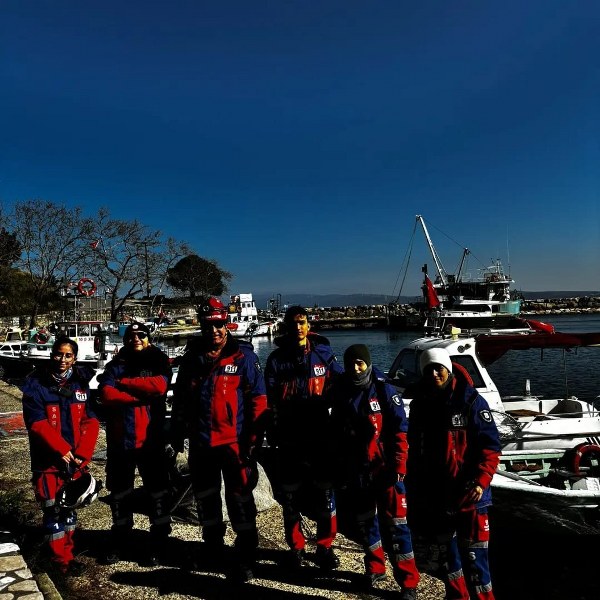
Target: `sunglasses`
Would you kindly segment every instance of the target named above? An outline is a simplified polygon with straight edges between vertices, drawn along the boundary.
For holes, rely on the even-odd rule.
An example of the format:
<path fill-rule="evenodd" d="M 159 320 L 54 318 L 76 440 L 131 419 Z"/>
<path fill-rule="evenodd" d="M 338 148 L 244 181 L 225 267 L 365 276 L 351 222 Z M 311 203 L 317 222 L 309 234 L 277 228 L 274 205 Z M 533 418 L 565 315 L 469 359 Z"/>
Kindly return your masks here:
<path fill-rule="evenodd" d="M 217 329 L 221 329 L 225 327 L 228 321 L 224 320 L 211 320 L 209 321 L 205 321 L 206 326 L 209 328 L 213 327 Z"/>
<path fill-rule="evenodd" d="M 143 340 L 147 338 L 148 336 L 148 334 L 144 332 L 134 332 L 130 334 L 130 339 L 132 339 L 136 336 L 139 340 Z"/>

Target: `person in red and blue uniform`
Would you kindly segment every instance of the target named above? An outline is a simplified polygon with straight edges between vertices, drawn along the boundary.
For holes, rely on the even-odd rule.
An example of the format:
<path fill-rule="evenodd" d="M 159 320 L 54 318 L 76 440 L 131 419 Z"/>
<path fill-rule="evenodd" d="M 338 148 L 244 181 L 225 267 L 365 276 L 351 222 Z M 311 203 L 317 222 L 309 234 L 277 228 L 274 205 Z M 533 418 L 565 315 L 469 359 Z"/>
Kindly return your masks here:
<path fill-rule="evenodd" d="M 265 370 L 269 406 L 272 412 L 272 421 L 269 429 L 268 440 L 275 452 L 275 485 L 277 498 L 282 506 L 286 541 L 290 548 L 287 563 L 289 568 L 296 569 L 303 565 L 306 555 L 305 549 L 306 541 L 302 528 L 303 498 L 308 498 L 316 519 L 317 531 L 317 544 L 314 560 L 324 570 L 336 569 L 340 562 L 332 547 L 337 531 L 337 522 L 332 469 L 333 454 L 329 408 L 325 395 L 335 377 L 343 372 L 326 337 L 310 332 L 307 310 L 300 306 L 290 306 L 283 317 L 286 334 L 274 340 L 278 347 L 268 358 Z"/>
<path fill-rule="evenodd" d="M 218 298 L 211 297 L 199 309 L 202 336 L 189 339 L 187 351 L 180 361 L 174 397 L 172 424 L 174 449 L 181 452 L 185 436 L 189 439 L 189 468 L 204 544 L 203 548 L 207 561 L 217 562 L 224 558 L 226 526 L 224 522 L 221 498 L 221 481 L 223 477 L 225 492 L 225 500 L 231 525 L 236 535 L 235 546 L 235 559 L 229 575 L 240 584 L 253 579 L 258 547 L 257 514 L 253 494 L 258 478 L 255 456 L 264 436 L 264 421 L 267 404 L 264 380 L 259 361 L 250 343 L 233 338 L 227 331 L 227 309 Z"/>
<path fill-rule="evenodd" d="M 387 382 L 382 372 L 372 365 L 369 349 L 364 344 L 356 344 L 347 348 L 344 354 L 344 373 L 331 389 L 333 434 L 337 451 L 338 478 L 343 487 L 356 522 L 365 553 L 364 560 L 368 586 L 386 578 L 384 547 L 392 564 L 394 577 L 402 589 L 399 598 L 403 600 L 414 600 L 417 596 L 418 575 L 410 532 L 407 522 L 407 508 L 404 481 L 408 449 L 407 438 L 408 425 L 401 395 Z"/>
<path fill-rule="evenodd" d="M 492 502 L 490 484 L 498 464 L 501 450 L 498 431 L 487 402 L 470 384 L 468 376 L 459 365 L 453 364 L 447 351 L 441 348 L 432 348 L 421 353 L 420 360 L 422 378 L 413 389 L 405 391 L 405 395 L 411 398 L 408 436 L 409 454 L 407 473 L 407 485 L 410 527 L 414 532 L 423 534 L 439 548 L 447 599 L 452 600 L 494 600 L 488 557 L 488 546 L 490 535 L 488 508 Z"/>
<path fill-rule="evenodd" d="M 126 328 L 123 337 L 123 346 L 98 377 L 101 404 L 106 416 L 107 454 L 106 471 L 113 525 L 111 530 L 110 543 L 104 558 L 104 563 L 113 564 L 121 560 L 123 554 L 129 547 L 133 525 L 133 498 L 136 466 L 141 477 L 144 488 L 149 498 L 150 542 L 146 547 L 144 560 L 151 565 L 158 565 L 167 538 L 171 531 L 171 520 L 168 507 L 169 465 L 165 450 L 166 445 L 165 432 L 166 396 L 172 373 L 171 365 L 166 354 L 150 342 L 148 329 L 143 323 L 133 323 Z"/>
<path fill-rule="evenodd" d="M 99 431 L 99 422 L 90 407 L 89 381 L 94 374 L 90 369 L 75 365 L 78 349 L 77 342 L 62 336 L 53 343 L 49 364 L 44 368 L 35 370 L 25 381 L 23 388 L 23 414 L 29 437 L 31 459 L 32 479 L 36 496 L 42 507 L 45 536 L 50 548 L 52 563 L 61 573 L 69 575 L 80 575 L 84 568 L 83 563 L 74 559 L 74 535 L 77 519 L 75 510 L 60 507 L 56 501 L 56 494 L 66 482 L 86 472 L 93 454 Z"/>

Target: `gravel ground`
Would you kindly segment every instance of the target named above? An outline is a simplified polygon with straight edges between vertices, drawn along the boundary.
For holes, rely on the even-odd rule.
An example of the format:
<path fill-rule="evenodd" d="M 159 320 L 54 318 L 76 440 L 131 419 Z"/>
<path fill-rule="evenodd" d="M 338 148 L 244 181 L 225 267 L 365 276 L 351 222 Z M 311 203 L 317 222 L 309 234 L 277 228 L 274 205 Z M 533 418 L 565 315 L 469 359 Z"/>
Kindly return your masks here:
<path fill-rule="evenodd" d="M 230 599 L 242 594 L 244 599 L 268 600 L 313 598 L 348 599 L 391 599 L 397 597 L 399 589 L 388 571 L 388 578 L 370 592 L 361 591 L 362 551 L 357 544 L 341 535 L 336 538 L 335 548 L 341 560 L 340 569 L 326 576 L 309 562 L 315 545 L 309 544 L 308 565 L 296 576 L 278 565 L 286 551 L 283 534 L 281 510 L 276 506 L 260 513 L 258 519 L 261 554 L 255 580 L 241 587 L 229 583 L 222 569 L 195 571 L 189 569 L 189 557 L 200 552 L 199 527 L 185 523 L 175 523 L 164 553 L 165 559 L 159 567 L 144 567 L 137 562 L 148 539 L 148 522 L 144 515 L 136 513 L 136 528 L 132 536 L 132 544 L 139 549 L 124 561 L 113 566 L 100 565 L 97 561 L 111 524 L 109 508 L 105 502 L 97 501 L 79 512 L 77 549 L 88 570 L 82 578 L 54 579 L 64 600 L 149 599 Z M 549 531 L 534 531 L 511 522 L 499 522 L 492 512 L 490 554 L 496 600 L 597 600 L 600 596 L 600 581 L 597 564 L 598 536 L 559 536 Z M 0 438 L 0 525 L 9 524 L 32 571 L 43 572 L 45 563 L 40 550 L 43 546 L 40 533 L 41 513 L 34 499 L 30 483 L 29 455 L 26 435 Z M 21 410 L 21 395 L 19 390 L 0 381 L 0 413 Z M 419 600 L 436 600 L 444 597 L 442 582 L 423 573 L 419 588 Z M 104 479 L 104 464 L 95 461 L 91 467 L 96 478 Z M 417 545 L 417 562 L 422 565 L 422 555 Z M 2 518 L 3 512 L 13 516 L 12 521 Z M 234 539 L 228 530 L 227 541 L 230 546 Z M 101 435 L 97 449 L 103 449 L 104 441 Z"/>
<path fill-rule="evenodd" d="M 326 598 L 344 600 L 376 598 L 383 599 L 396 597 L 399 590 L 391 575 L 371 592 L 361 591 L 363 567 L 361 547 L 339 534 L 334 546 L 341 561 L 340 569 L 326 575 L 310 562 L 315 545 L 309 540 L 307 565 L 297 575 L 286 570 L 279 564 L 288 549 L 284 542 L 281 511 L 278 505 L 259 513 L 258 520 L 261 554 L 254 581 L 241 587 L 229 582 L 222 568 L 195 571 L 190 569 L 190 556 L 199 554 L 201 548 L 199 527 L 191 524 L 176 522 L 164 552 L 164 559 L 159 567 L 146 567 L 138 562 L 148 538 L 148 522 L 145 515 L 136 513 L 131 554 L 123 561 L 110 567 L 97 563 L 111 525 L 110 510 L 104 501 L 96 501 L 91 506 L 78 510 L 77 553 L 87 567 L 84 577 L 53 579 L 64 600 L 87 598 L 85 600 L 126 599 L 231 599 L 242 593 L 244 598 L 265 600 L 278 599 Z M 17 498 L 19 518 L 22 522 L 15 532 L 24 555 L 33 573 L 45 570 L 40 531 L 41 513 L 34 498 L 30 483 L 28 443 L 26 436 L 18 435 L 3 439 L 0 443 L 0 464 L 2 468 L 1 492 Z M 21 410 L 21 395 L 18 389 L 0 382 L 0 413 Z M 443 584 L 437 579 L 423 573 L 419 588 L 419 599 L 426 600 L 443 598 Z M 104 479 L 104 464 L 95 461 L 91 467 L 95 478 Z M 105 448 L 104 436 L 101 432 L 96 451 Z M 233 536 L 229 527 L 225 538 L 230 547 L 233 543 Z M 314 530 L 314 523 L 307 521 L 308 531 Z"/>

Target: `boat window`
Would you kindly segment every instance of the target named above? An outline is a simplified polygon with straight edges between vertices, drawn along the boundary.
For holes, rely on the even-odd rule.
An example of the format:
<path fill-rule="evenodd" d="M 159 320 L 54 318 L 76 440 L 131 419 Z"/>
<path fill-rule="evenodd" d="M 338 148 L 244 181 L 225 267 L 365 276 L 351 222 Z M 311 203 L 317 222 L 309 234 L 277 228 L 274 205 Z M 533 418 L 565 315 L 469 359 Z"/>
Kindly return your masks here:
<path fill-rule="evenodd" d="M 397 380 L 401 385 L 405 386 L 418 380 L 419 379 L 418 356 L 416 352 L 412 349 L 403 349 L 396 358 L 389 371 L 389 377 Z"/>
<path fill-rule="evenodd" d="M 480 372 L 472 356 L 464 355 L 452 355 L 451 358 L 452 361 L 460 365 L 468 372 L 472 379 L 474 384 L 474 387 L 478 388 L 485 387 L 485 384 Z"/>

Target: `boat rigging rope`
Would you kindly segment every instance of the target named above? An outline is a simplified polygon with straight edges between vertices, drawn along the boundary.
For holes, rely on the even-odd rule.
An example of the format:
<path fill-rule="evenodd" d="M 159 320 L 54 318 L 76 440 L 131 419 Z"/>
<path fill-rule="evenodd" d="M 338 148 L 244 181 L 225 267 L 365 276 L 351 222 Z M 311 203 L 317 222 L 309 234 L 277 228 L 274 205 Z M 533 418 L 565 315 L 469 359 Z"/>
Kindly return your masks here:
<path fill-rule="evenodd" d="M 404 268 L 404 275 L 399 290 L 398 294 L 396 298 L 396 302 L 398 302 L 402 293 L 406 277 L 408 272 L 408 268 L 410 261 L 410 256 L 411 258 L 415 234 L 417 226 L 417 221 L 415 221 L 414 227 L 406 253 L 402 263 L 391 295 L 393 296 L 401 274 Z"/>

